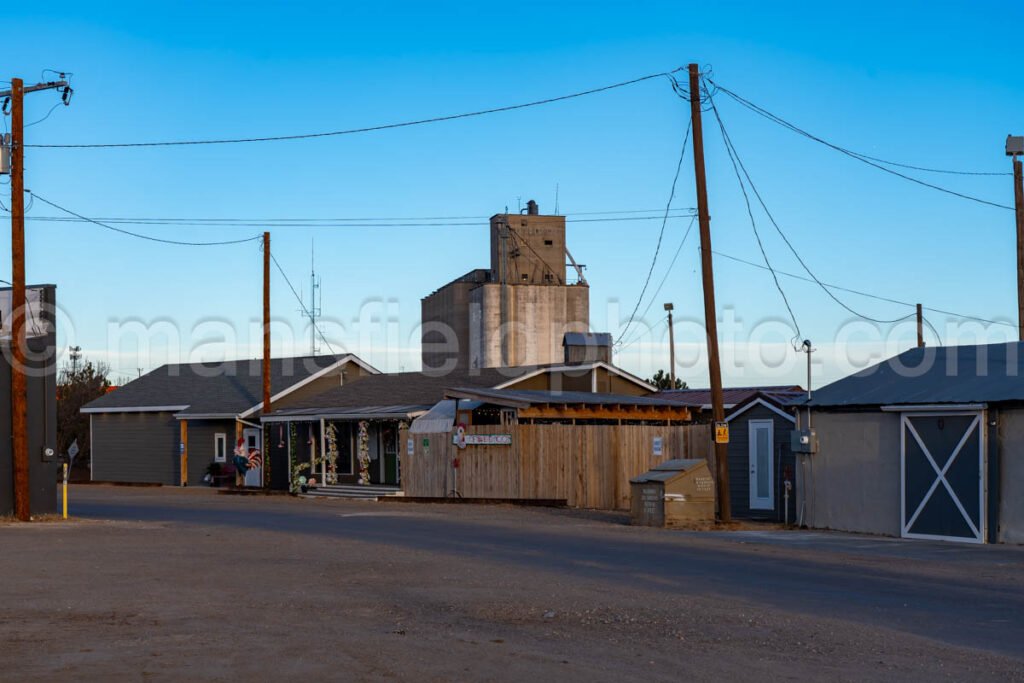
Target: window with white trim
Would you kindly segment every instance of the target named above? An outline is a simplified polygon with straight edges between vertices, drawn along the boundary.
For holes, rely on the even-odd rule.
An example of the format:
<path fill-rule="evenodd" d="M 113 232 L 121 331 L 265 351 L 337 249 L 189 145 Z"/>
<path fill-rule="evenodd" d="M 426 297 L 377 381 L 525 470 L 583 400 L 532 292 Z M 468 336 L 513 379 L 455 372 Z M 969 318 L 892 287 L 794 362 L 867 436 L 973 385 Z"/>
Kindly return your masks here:
<path fill-rule="evenodd" d="M 221 463 L 225 463 L 227 459 L 227 435 L 224 433 L 217 433 L 215 436 L 215 443 L 214 462 Z"/>

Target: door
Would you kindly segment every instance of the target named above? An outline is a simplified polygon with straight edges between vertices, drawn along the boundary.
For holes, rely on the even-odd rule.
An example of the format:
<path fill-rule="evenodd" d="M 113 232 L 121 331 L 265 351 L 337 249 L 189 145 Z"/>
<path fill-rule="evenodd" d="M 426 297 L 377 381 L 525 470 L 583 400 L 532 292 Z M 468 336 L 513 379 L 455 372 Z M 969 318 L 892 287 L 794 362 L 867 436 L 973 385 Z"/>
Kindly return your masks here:
<path fill-rule="evenodd" d="M 986 535 L 985 450 L 983 411 L 949 411 L 947 412 L 903 413 L 901 417 L 901 520 L 903 537 L 983 543 Z"/>
<path fill-rule="evenodd" d="M 246 487 L 262 487 L 263 458 L 262 449 L 260 442 L 260 436 L 261 430 L 254 428 L 244 428 L 243 433 L 245 452 L 249 460 L 249 468 L 246 472 L 244 480 Z"/>
<path fill-rule="evenodd" d="M 774 422 L 770 420 L 749 420 L 748 424 L 749 489 L 749 505 L 751 510 L 774 510 L 775 505 L 774 488 Z"/>
<path fill-rule="evenodd" d="M 391 422 L 382 427 L 381 435 L 383 458 L 383 483 L 389 485 L 399 485 L 399 479 L 398 434 L 397 426 Z"/>

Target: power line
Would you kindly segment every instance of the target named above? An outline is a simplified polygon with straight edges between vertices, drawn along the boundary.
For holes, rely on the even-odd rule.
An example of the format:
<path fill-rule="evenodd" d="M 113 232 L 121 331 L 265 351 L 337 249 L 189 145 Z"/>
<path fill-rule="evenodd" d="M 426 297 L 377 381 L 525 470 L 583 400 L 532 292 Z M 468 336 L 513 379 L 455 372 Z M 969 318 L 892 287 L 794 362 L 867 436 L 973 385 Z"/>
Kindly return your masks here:
<path fill-rule="evenodd" d="M 681 148 L 676 170 L 671 185 L 670 192 L 665 208 L 653 258 L 639 296 L 630 317 L 615 343 L 619 345 L 632 324 L 638 311 L 650 282 L 657 261 L 675 193 L 692 127 L 692 119 L 687 126 Z"/>
<path fill-rule="evenodd" d="M 657 78 L 668 77 L 683 69 L 681 67 L 668 72 L 660 72 L 625 81 L 565 95 L 523 103 L 463 113 L 403 122 L 324 132 L 301 134 L 243 138 L 120 143 L 36 144 L 25 147 L 72 149 L 95 148 L 133 148 L 246 143 L 308 139 L 349 135 L 401 128 L 468 118 L 544 105 L 586 96 L 621 88 Z"/>
<path fill-rule="evenodd" d="M 720 129 L 725 147 L 744 198 L 745 204 L 757 244 L 765 264 L 772 276 L 775 286 L 779 293 L 793 323 L 796 334 L 794 341 L 800 337 L 800 328 L 787 296 L 769 259 L 759 233 L 748 194 L 739 169 L 738 156 L 718 111 L 713 99 L 709 97 L 712 110 Z"/>
<path fill-rule="evenodd" d="M 118 228 L 96 220 L 88 218 L 52 202 L 30 190 L 24 190 L 35 198 L 52 207 L 76 217 L 81 220 L 115 232 L 145 240 L 167 244 L 183 246 L 218 246 L 244 243 L 261 239 L 259 235 L 242 239 L 222 241 L 204 242 L 197 242 L 172 240 L 145 235 Z"/>
<path fill-rule="evenodd" d="M 780 226 L 767 206 L 731 141 L 727 143 L 735 156 L 735 160 L 751 188 L 760 205 L 779 235 L 797 260 L 810 277 L 820 284 L 820 280 L 815 275 L 797 251 Z M 839 305 L 853 315 L 880 324 L 890 324 L 902 319 L 892 320 L 882 320 L 865 315 L 853 309 L 837 297 L 828 289 L 822 286 L 823 291 Z M 729 136 L 725 133 L 727 141 Z M 712 99 L 712 107 L 714 108 Z"/>
<path fill-rule="evenodd" d="M 1011 206 L 994 202 L 947 188 L 910 176 L 887 167 L 883 164 L 888 163 L 853 151 L 832 143 L 806 131 L 774 114 L 747 100 L 726 88 L 707 79 L 719 90 L 725 93 L 738 103 L 750 110 L 775 123 L 796 133 L 870 166 L 922 186 L 964 199 L 985 205 L 1010 210 L 1015 210 Z M 891 164 L 907 168 L 911 166 L 902 164 Z"/>
<path fill-rule="evenodd" d="M 645 319 L 647 314 L 654 303 L 672 271 L 677 260 L 698 217 L 693 216 L 683 236 L 663 277 L 654 293 L 649 300 L 645 310 L 640 314 L 640 319 Z M 624 342 L 620 348 L 626 348 L 635 342 L 642 336 L 642 332 L 635 335 L 630 339 Z"/>
<path fill-rule="evenodd" d="M 820 282 L 808 277 L 776 269 L 777 274 L 832 289 L 880 301 L 910 307 L 916 307 L 916 303 L 896 299 L 834 284 Z M 1017 324 L 988 319 L 975 316 L 946 310 L 923 306 L 923 310 L 926 310 L 948 316 L 994 325 L 1002 325 L 1016 328 Z M 715 250 L 712 250 L 715 255 L 735 262 L 767 271 L 767 266 Z M 891 322 L 900 322 L 910 316 L 906 316 Z"/>
<path fill-rule="evenodd" d="M 152 226 L 203 227 L 263 227 L 272 226 L 276 229 L 285 228 L 369 228 L 412 227 L 417 228 L 480 227 L 481 221 L 486 221 L 490 217 L 482 217 L 474 221 L 439 222 L 440 219 L 409 220 L 404 222 L 382 222 L 390 219 L 347 219 L 343 218 L 329 219 L 239 219 L 233 218 L 217 219 L 137 218 L 119 217 L 88 219 L 59 216 L 26 216 L 27 220 L 46 222 L 66 223 L 102 221 L 109 224 Z M 663 216 L 623 216 L 591 218 L 566 219 L 566 223 L 601 223 L 661 220 Z M 675 210 L 669 217 L 673 218 L 688 217 L 694 214 L 690 209 Z"/>
<path fill-rule="evenodd" d="M 315 318 L 312 316 L 285 272 L 277 260 L 275 255 L 271 252 L 271 259 L 284 279 L 290 289 L 298 302 L 305 316 L 309 318 L 314 329 L 323 341 L 332 355 L 336 356 L 338 355 L 333 348 L 331 344 L 315 321 Z"/>

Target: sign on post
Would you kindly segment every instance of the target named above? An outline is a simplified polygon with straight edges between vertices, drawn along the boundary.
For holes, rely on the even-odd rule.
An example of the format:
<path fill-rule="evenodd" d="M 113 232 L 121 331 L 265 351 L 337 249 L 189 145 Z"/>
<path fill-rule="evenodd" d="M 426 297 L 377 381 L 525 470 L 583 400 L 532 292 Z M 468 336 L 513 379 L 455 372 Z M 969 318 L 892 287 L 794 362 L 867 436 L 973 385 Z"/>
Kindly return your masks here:
<path fill-rule="evenodd" d="M 663 437 L 655 436 L 652 440 L 652 454 L 659 457 L 663 455 Z"/>
<path fill-rule="evenodd" d="M 715 443 L 722 444 L 729 444 L 729 425 L 726 421 L 715 422 Z"/>

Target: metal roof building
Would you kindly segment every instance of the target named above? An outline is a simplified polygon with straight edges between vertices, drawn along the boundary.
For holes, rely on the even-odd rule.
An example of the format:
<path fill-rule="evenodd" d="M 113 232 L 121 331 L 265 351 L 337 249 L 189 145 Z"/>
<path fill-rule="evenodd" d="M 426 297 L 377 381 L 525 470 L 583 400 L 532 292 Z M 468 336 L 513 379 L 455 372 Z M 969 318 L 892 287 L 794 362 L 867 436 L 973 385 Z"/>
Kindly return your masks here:
<path fill-rule="evenodd" d="M 908 537 L 973 542 L 1024 542 L 1024 357 L 1021 342 L 996 344 L 914 348 L 820 389 L 799 413 L 818 434 L 818 452 L 801 456 L 798 471 L 799 505 L 807 525 Z"/>

